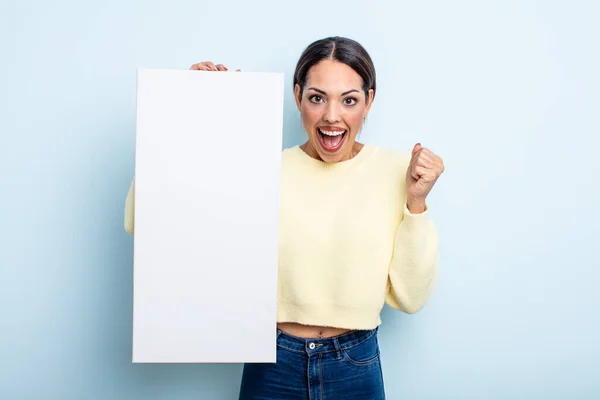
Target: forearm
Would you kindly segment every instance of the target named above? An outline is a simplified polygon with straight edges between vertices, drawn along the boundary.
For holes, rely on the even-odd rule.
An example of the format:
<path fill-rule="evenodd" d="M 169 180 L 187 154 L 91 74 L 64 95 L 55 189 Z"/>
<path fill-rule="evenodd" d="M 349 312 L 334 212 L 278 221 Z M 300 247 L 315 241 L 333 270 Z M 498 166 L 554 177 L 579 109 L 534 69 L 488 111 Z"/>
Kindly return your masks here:
<path fill-rule="evenodd" d="M 124 225 L 125 229 L 130 235 L 134 235 L 135 205 L 135 177 L 131 183 L 129 191 L 125 202 L 124 219 Z"/>
<path fill-rule="evenodd" d="M 439 272 L 438 253 L 438 236 L 436 228 L 428 216 L 426 206 L 407 201 L 404 218 L 398 228 L 395 240 L 394 251 L 389 271 L 389 279 L 388 292 L 386 300 L 390 306 L 408 313 L 414 313 L 422 309 L 436 287 Z"/>

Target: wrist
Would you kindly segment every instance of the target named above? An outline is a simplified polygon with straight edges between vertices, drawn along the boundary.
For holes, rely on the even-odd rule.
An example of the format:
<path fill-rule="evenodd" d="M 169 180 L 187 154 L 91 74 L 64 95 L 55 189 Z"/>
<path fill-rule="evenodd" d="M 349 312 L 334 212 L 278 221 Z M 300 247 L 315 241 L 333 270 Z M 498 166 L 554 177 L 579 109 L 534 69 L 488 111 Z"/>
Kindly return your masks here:
<path fill-rule="evenodd" d="M 425 212 L 427 208 L 426 205 L 425 200 L 407 198 L 407 207 L 411 214 L 419 214 Z"/>

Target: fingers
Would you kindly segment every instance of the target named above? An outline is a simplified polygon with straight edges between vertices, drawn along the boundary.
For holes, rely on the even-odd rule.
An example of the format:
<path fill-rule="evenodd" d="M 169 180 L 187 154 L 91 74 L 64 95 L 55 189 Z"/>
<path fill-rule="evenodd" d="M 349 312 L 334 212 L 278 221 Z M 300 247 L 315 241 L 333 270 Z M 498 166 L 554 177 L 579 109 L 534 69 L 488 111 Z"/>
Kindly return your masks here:
<path fill-rule="evenodd" d="M 414 180 L 419 180 L 423 179 L 424 182 L 431 181 L 437 179 L 438 175 L 436 170 L 432 168 L 424 167 L 425 166 L 415 165 L 410 170 L 410 174 Z"/>
<path fill-rule="evenodd" d="M 190 68 L 190 70 L 207 71 L 219 71 L 223 72 L 228 71 L 228 69 L 225 65 L 221 64 L 216 65 L 212 62 L 210 61 L 206 61 L 204 62 L 193 64 Z"/>
<path fill-rule="evenodd" d="M 413 179 L 418 180 L 423 179 L 427 181 L 431 180 L 434 181 L 444 172 L 444 165 L 442 159 L 430 150 L 423 147 L 418 143 L 413 149 L 411 160 L 409 164 L 409 174 Z"/>
<path fill-rule="evenodd" d="M 414 156 L 421 148 L 422 150 L 422 147 L 420 143 L 416 143 L 412 151 L 412 155 Z"/>
<path fill-rule="evenodd" d="M 431 167 L 433 162 L 433 156 L 432 158 L 433 153 L 432 153 L 426 148 L 422 147 L 420 143 L 417 143 L 414 147 L 412 151 L 412 155 L 410 163 L 414 170 L 415 165 L 416 166 Z"/>
<path fill-rule="evenodd" d="M 413 179 L 418 180 L 422 177 L 426 175 L 428 168 L 419 165 L 415 165 L 410 167 L 409 172 Z"/>
<path fill-rule="evenodd" d="M 419 180 L 420 176 L 418 172 L 417 171 L 417 167 L 415 166 L 411 166 L 409 172 L 410 170 L 410 174 L 414 180 Z"/>
<path fill-rule="evenodd" d="M 427 171 L 428 172 L 426 167 L 416 165 L 413 169 L 413 177 L 415 177 L 415 179 L 418 179 L 427 175 Z"/>
<path fill-rule="evenodd" d="M 434 167 L 443 168 L 443 163 L 442 159 L 430 150 L 421 146 L 419 142 L 413 149 L 412 154 L 412 160 L 411 160 L 414 165 L 419 165 L 427 167 Z"/>
<path fill-rule="evenodd" d="M 203 62 L 192 65 L 190 68 L 190 70 L 209 71 L 213 70 L 211 66 L 212 63 L 208 62 Z"/>
<path fill-rule="evenodd" d="M 432 168 L 435 164 L 434 160 L 428 155 L 424 153 L 421 153 L 416 159 L 415 164 L 416 166 L 420 166 L 428 168 Z"/>
<path fill-rule="evenodd" d="M 413 148 L 412 155 L 412 160 L 413 164 L 418 165 L 426 166 L 427 167 L 431 167 L 436 161 L 436 155 L 428 149 L 423 147 L 419 143 Z"/>
<path fill-rule="evenodd" d="M 438 156 L 430 150 L 424 148 L 420 154 L 420 158 L 422 157 L 423 161 L 423 165 L 440 171 L 440 173 L 443 172 L 444 168 L 443 160 Z"/>
<path fill-rule="evenodd" d="M 190 67 L 190 70 L 204 70 L 204 64 L 202 63 L 198 63 L 193 65 Z"/>

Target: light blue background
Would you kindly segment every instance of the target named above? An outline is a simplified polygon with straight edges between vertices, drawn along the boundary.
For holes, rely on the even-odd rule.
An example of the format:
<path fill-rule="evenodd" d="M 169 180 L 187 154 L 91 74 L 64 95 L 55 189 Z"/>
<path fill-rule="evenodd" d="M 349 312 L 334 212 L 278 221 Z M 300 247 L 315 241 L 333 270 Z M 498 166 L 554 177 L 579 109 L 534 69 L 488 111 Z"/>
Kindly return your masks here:
<path fill-rule="evenodd" d="M 134 163 L 136 67 L 187 69 L 193 63 L 209 59 L 248 71 L 286 72 L 285 147 L 305 139 L 291 94 L 291 74 L 301 50 L 313 40 L 330 35 L 348 35 L 363 43 L 376 61 L 379 91 L 361 140 L 409 151 L 418 140 L 442 156 L 448 169 L 431 195 L 430 206 L 441 236 L 441 277 L 437 292 L 422 312 L 411 316 L 385 309 L 381 331 L 383 366 L 389 399 L 600 399 L 600 263 L 597 258 L 600 235 L 600 156 L 599 5 L 592 1 L 372 1 L 234 1 L 4 1 L 0 10 L 0 399 L 235 399 L 241 370 L 240 365 L 132 365 L 131 358 L 132 289 L 132 239 L 123 230 L 123 207 Z M 250 95 L 246 101 L 260 101 L 261 93 Z"/>

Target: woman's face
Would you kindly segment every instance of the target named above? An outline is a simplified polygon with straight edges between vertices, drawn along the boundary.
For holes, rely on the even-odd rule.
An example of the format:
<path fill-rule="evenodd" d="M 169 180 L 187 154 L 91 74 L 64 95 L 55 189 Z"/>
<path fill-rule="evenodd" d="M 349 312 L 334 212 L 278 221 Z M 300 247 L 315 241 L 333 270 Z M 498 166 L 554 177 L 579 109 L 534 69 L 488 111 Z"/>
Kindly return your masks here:
<path fill-rule="evenodd" d="M 333 163 L 347 160 L 351 158 L 355 144 L 355 140 L 370 109 L 373 97 L 374 91 L 369 89 L 369 98 L 367 99 L 363 90 L 363 80 L 353 69 L 345 64 L 332 60 L 324 60 L 312 67 L 308 72 L 305 89 L 300 97 L 300 85 L 295 86 L 295 94 L 297 105 L 302 117 L 303 126 L 308 134 L 308 141 L 305 145 L 305 151 L 311 156 L 328 163 Z"/>

